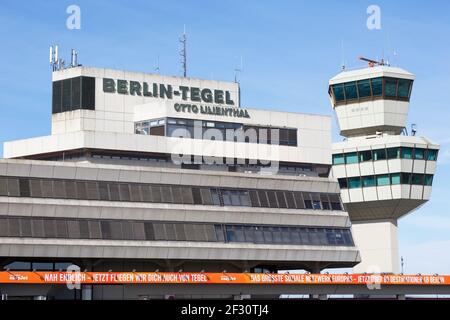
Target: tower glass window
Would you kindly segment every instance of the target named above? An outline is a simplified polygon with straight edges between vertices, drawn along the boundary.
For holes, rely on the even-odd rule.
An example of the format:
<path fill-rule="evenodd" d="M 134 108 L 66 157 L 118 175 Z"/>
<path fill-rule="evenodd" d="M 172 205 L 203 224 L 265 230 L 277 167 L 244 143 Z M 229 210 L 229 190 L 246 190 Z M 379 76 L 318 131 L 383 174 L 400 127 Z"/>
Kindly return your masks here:
<path fill-rule="evenodd" d="M 402 154 L 402 159 L 412 159 L 413 149 L 408 147 L 403 147 L 401 148 Z"/>
<path fill-rule="evenodd" d="M 359 154 L 359 158 L 360 162 L 368 161 L 372 160 L 372 152 L 371 150 L 367 150 L 365 151 L 360 151 Z"/>
<path fill-rule="evenodd" d="M 400 173 L 395 173 L 390 175 L 391 183 L 393 185 L 400 184 Z"/>
<path fill-rule="evenodd" d="M 385 96 L 388 97 L 396 97 L 397 95 L 397 85 L 398 79 L 394 78 L 385 78 Z"/>
<path fill-rule="evenodd" d="M 425 150 L 420 148 L 415 148 L 414 151 L 414 159 L 423 160 L 424 158 L 424 156 Z"/>
<path fill-rule="evenodd" d="M 350 189 L 355 188 L 361 188 L 361 181 L 360 177 L 353 177 L 348 179 L 348 185 Z"/>
<path fill-rule="evenodd" d="M 411 181 L 412 184 L 415 185 L 423 185 L 424 183 L 424 175 L 422 174 L 412 174 Z"/>
<path fill-rule="evenodd" d="M 424 180 L 424 185 L 427 186 L 431 186 L 432 184 L 433 179 L 433 175 L 425 175 Z"/>
<path fill-rule="evenodd" d="M 437 159 L 437 150 L 432 149 L 428 149 L 427 154 L 427 160 L 432 161 L 436 161 Z"/>
<path fill-rule="evenodd" d="M 381 77 L 379 78 L 375 78 L 371 79 L 372 93 L 373 96 L 381 96 L 382 94 L 382 79 Z"/>
<path fill-rule="evenodd" d="M 364 80 L 361 80 L 357 82 L 358 84 L 358 88 L 359 98 L 362 98 L 371 96 L 371 93 L 370 80 L 368 79 Z"/>
<path fill-rule="evenodd" d="M 362 177 L 362 183 L 363 187 L 371 187 L 376 186 L 376 181 L 374 176 L 366 176 Z"/>
<path fill-rule="evenodd" d="M 378 186 L 382 186 L 389 185 L 390 183 L 389 175 L 387 174 L 383 174 L 385 175 L 378 175 L 377 178 L 377 184 Z"/>
<path fill-rule="evenodd" d="M 403 79 L 399 79 L 398 86 L 398 97 L 401 98 L 409 98 L 410 92 L 410 87 L 412 82 L 411 80 Z"/>
<path fill-rule="evenodd" d="M 332 159 L 333 157 L 333 165 L 341 164 L 345 164 L 345 159 L 343 154 L 333 154 Z"/>
<path fill-rule="evenodd" d="M 333 85 L 333 90 L 335 101 L 341 101 L 345 100 L 344 89 L 344 88 L 343 84 L 335 84 L 337 85 Z"/>
<path fill-rule="evenodd" d="M 350 152 L 352 153 L 348 153 L 345 155 L 346 161 L 346 163 L 349 164 L 358 163 L 358 157 L 357 152 Z"/>
<path fill-rule="evenodd" d="M 398 148 L 388 148 L 387 151 L 387 158 L 390 159 L 396 159 L 400 158 L 400 148 L 396 147 Z"/>
<path fill-rule="evenodd" d="M 356 82 L 349 82 L 344 84 L 345 90 L 345 96 L 347 100 L 357 99 L 358 98 L 356 86 Z"/>
<path fill-rule="evenodd" d="M 378 150 L 373 150 L 373 159 L 374 161 L 381 160 L 385 160 L 386 158 L 386 150 L 384 149 L 376 149 Z"/>

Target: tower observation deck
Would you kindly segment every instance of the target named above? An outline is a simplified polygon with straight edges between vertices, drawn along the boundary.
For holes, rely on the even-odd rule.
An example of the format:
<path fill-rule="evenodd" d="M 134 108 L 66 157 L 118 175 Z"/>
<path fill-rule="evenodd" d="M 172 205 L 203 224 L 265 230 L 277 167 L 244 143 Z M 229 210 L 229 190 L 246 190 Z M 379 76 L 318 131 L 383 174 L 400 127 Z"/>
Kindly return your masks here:
<path fill-rule="evenodd" d="M 424 137 L 404 134 L 406 125 L 412 89 L 415 77 L 411 73 L 399 68 L 387 66 L 382 63 L 375 66 L 372 62 L 367 68 L 342 72 L 329 80 L 329 97 L 337 118 L 341 135 L 345 137 L 344 141 L 333 144 L 333 176 L 338 179 L 341 191 L 341 196 L 352 221 L 355 240 L 361 252 L 362 262 L 355 268 L 355 272 L 386 272 L 395 273 L 399 272 L 399 265 L 397 231 L 397 220 L 421 206 L 430 198 L 433 179 L 435 172 L 439 145 Z"/>

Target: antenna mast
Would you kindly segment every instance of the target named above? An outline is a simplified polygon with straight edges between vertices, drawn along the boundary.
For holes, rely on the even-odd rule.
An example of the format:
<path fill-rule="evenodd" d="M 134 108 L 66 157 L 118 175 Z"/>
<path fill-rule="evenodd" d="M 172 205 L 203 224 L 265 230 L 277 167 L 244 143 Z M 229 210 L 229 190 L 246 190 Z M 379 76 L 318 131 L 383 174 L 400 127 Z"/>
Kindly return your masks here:
<path fill-rule="evenodd" d="M 234 81 L 235 83 L 239 82 L 237 80 L 237 75 L 238 71 L 240 74 L 243 70 L 243 59 L 241 55 L 240 60 L 240 66 L 241 67 L 237 68 L 234 69 L 235 73 Z"/>
<path fill-rule="evenodd" d="M 183 76 L 186 77 L 187 75 L 187 58 L 186 45 L 187 41 L 186 30 L 185 25 L 184 28 L 183 34 L 180 38 L 179 41 L 181 42 L 182 46 L 181 52 L 180 53 L 181 57 L 181 61 L 183 72 Z"/>

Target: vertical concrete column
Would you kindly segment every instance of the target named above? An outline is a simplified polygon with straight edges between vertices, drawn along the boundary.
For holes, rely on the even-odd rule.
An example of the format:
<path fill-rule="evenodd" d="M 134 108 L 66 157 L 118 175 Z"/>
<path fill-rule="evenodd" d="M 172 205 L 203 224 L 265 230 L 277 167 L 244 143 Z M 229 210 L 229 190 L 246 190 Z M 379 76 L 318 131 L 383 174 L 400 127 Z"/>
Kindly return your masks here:
<path fill-rule="evenodd" d="M 82 300 L 92 300 L 92 285 L 82 285 Z"/>
<path fill-rule="evenodd" d="M 362 262 L 353 268 L 353 273 L 392 273 L 396 274 L 400 272 L 399 263 L 398 234 L 397 236 L 397 220 L 384 220 L 380 221 L 353 222 L 352 227 L 352 234 L 356 245 L 360 251 Z"/>

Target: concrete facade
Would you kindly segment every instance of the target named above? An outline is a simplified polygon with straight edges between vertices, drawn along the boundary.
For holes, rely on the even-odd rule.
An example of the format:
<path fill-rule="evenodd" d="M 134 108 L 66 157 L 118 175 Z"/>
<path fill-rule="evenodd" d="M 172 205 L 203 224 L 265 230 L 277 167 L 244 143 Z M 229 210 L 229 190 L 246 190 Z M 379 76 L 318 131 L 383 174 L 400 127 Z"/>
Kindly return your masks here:
<path fill-rule="evenodd" d="M 52 135 L 8 142 L 4 146 L 4 159 L 0 160 L 0 267 L 8 268 L 29 263 L 32 270 L 41 263 L 75 263 L 83 269 L 101 271 L 159 270 L 164 271 L 276 271 L 286 269 L 305 269 L 314 273 L 328 267 L 352 267 L 361 261 L 360 254 L 352 239 L 350 219 L 341 202 L 338 183 L 327 176 L 331 167 L 331 117 L 240 107 L 239 86 L 235 83 L 163 76 L 87 67 L 76 67 L 53 72 Z M 257 141 L 219 141 L 204 138 L 194 139 L 167 136 L 167 130 L 156 135 L 136 133 L 137 123 L 159 119 L 191 120 L 235 125 L 242 128 L 249 126 L 288 130 L 290 139 L 287 144 L 270 144 Z M 200 165 L 184 167 L 173 163 L 173 156 L 181 153 L 191 156 L 212 157 L 232 159 L 233 163 L 218 167 L 204 162 Z M 115 291 L 106 286 L 85 294 L 93 299 L 116 298 Z M 254 170 L 247 165 L 250 160 L 268 163 L 274 170 Z M 195 105 L 209 112 L 189 112 L 180 105 Z M 71 294 L 56 291 L 49 295 L 60 299 Z M 133 290 L 118 299 L 137 298 Z M 148 288 L 138 295 L 153 295 Z M 282 175 L 278 168 L 278 163 L 286 166 Z"/>

